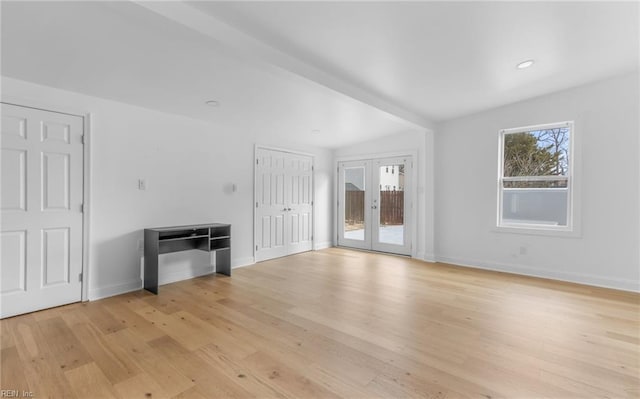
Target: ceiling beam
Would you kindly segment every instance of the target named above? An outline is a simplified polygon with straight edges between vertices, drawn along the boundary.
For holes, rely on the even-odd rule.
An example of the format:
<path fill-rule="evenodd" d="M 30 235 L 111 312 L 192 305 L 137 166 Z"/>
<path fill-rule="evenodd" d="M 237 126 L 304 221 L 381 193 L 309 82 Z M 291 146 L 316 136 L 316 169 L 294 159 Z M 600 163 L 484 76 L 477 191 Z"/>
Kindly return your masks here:
<path fill-rule="evenodd" d="M 211 38 L 229 50 L 245 59 L 275 67 L 293 74 L 297 75 L 378 109 L 404 121 L 409 122 L 419 128 L 432 131 L 434 123 L 430 120 L 396 105 L 362 88 L 326 72 L 302 60 L 273 47 L 214 17 L 198 10 L 182 1 L 155 1 L 133 0 L 138 5 Z"/>

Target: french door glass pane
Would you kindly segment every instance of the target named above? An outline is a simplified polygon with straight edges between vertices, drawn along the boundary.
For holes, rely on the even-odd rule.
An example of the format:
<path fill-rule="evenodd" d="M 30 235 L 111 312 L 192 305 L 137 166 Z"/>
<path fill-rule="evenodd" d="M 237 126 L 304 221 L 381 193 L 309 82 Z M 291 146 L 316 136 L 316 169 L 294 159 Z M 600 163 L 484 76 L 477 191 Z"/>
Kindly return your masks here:
<path fill-rule="evenodd" d="M 360 240 L 364 241 L 365 237 L 365 205 L 364 201 L 365 197 L 365 167 L 351 167 L 344 169 L 344 179 L 345 185 L 344 189 L 345 197 L 343 200 L 345 205 L 344 222 L 344 239 Z"/>
<path fill-rule="evenodd" d="M 378 241 L 382 243 L 400 245 L 404 245 L 404 186 L 405 172 L 403 164 L 393 164 L 380 166 L 379 173 L 380 178 L 379 193 L 379 237 Z"/>

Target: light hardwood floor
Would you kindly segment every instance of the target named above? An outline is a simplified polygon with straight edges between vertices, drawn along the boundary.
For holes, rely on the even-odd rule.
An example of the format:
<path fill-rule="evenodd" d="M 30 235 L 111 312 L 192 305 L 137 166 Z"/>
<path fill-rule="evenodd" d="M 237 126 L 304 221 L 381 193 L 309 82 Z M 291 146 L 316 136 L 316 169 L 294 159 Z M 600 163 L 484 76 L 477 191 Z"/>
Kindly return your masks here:
<path fill-rule="evenodd" d="M 423 262 L 397 257 L 334 248 L 284 258 L 234 270 L 232 277 L 208 276 L 163 286 L 158 297 L 142 291 L 93 302 L 61 307 L 1 321 L 2 389 L 29 391 L 37 398 L 246 398 L 250 397 L 327 398 L 413 397 L 442 398 L 468 397 L 487 398 L 570 398 L 577 397 L 630 398 L 639 396 L 640 295 L 578 285 Z"/>

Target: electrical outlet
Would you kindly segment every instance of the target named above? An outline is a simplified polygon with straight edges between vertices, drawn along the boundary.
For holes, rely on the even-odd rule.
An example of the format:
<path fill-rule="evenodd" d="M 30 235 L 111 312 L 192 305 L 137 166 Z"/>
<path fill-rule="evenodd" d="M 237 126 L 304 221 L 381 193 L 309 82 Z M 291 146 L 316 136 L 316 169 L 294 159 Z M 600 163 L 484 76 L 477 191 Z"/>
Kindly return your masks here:
<path fill-rule="evenodd" d="M 146 181 L 145 179 L 138 179 L 138 189 L 143 191 L 146 190 L 147 186 Z"/>

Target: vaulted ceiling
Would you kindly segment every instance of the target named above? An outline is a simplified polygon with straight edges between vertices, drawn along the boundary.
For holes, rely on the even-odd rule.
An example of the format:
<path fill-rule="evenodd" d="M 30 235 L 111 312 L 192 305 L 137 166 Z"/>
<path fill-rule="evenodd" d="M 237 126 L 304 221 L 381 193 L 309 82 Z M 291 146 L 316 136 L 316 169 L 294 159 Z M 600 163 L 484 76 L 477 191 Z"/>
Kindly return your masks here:
<path fill-rule="evenodd" d="M 2 75 L 223 124 L 244 123 L 251 117 L 255 129 L 287 131 L 306 144 L 335 147 L 403 131 L 433 128 L 433 123 L 639 69 L 639 4 L 634 2 L 206 2 L 2 2 Z M 519 71 L 515 64 L 526 59 L 535 59 L 533 67 Z M 213 110 L 203 104 L 211 98 L 220 101 L 221 106 Z M 311 135 L 310 130 L 320 130 L 322 135 Z"/>

